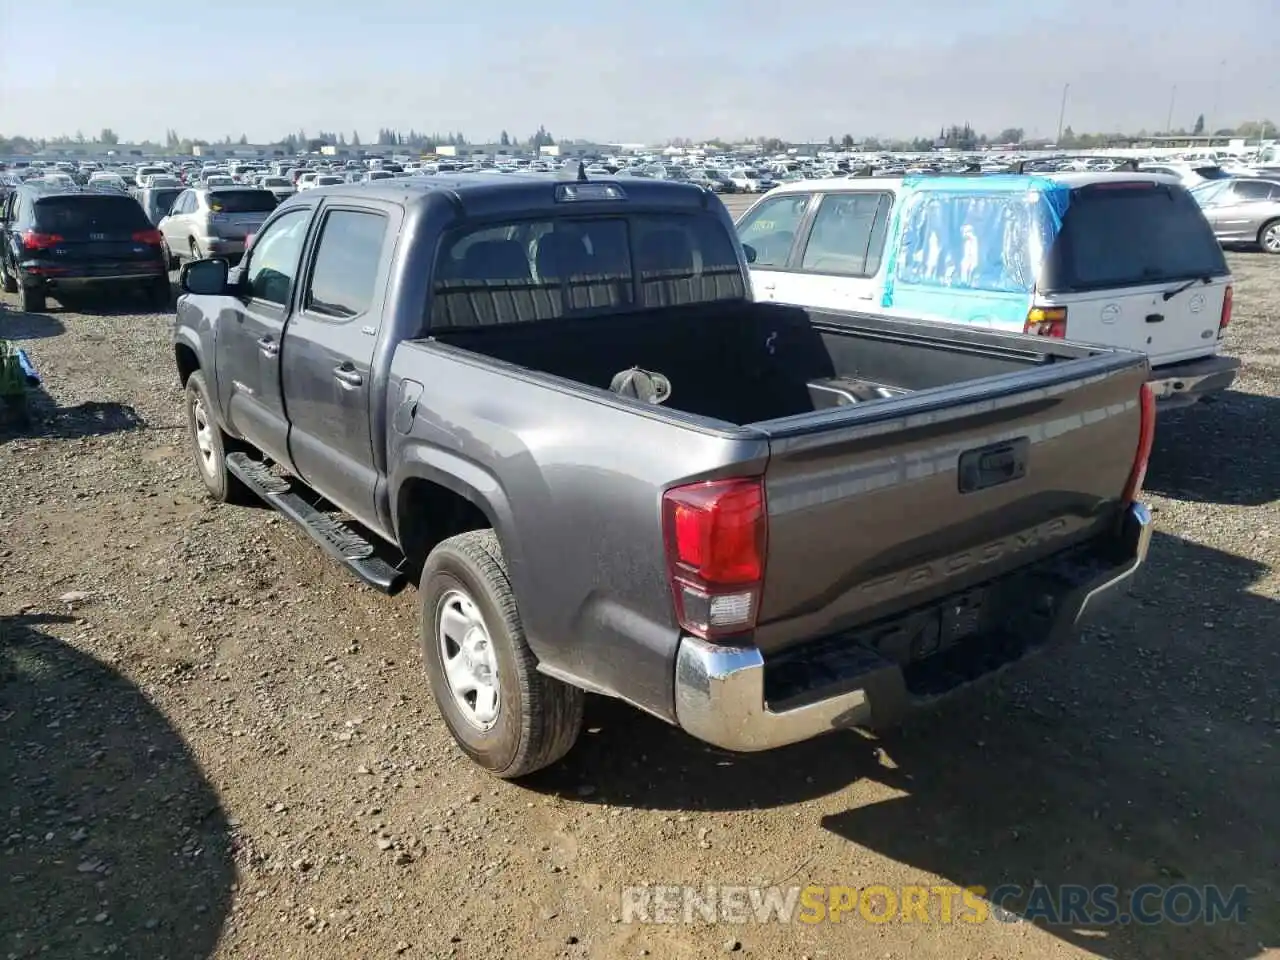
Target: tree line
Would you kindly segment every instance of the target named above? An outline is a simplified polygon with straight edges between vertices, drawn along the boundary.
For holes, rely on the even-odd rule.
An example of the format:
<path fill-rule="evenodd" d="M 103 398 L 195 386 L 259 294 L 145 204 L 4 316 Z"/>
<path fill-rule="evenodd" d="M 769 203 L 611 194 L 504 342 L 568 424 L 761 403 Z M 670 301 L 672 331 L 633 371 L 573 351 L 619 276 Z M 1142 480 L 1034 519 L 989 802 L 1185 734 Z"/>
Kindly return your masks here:
<path fill-rule="evenodd" d="M 1049 138 L 1027 139 L 1023 128 L 1009 127 L 991 135 L 978 133 L 968 122 L 941 127 L 936 137 L 918 137 L 911 139 L 885 139 L 844 134 L 827 138 L 828 147 L 848 151 L 925 153 L 939 147 L 966 152 L 1001 146 L 1039 148 L 1053 144 Z M 1141 130 L 1136 133 L 1078 133 L 1066 125 L 1056 146 L 1067 149 L 1099 148 L 1157 136 L 1197 136 L 1206 133 L 1205 116 L 1199 115 L 1190 130 L 1153 131 Z M 371 142 L 376 147 L 400 147 L 409 151 L 429 153 L 444 145 L 459 147 L 472 143 L 460 131 L 443 134 L 381 127 Z M 114 147 L 122 140 L 112 128 L 103 128 L 92 142 L 81 132 L 48 138 L 0 135 L 0 155 L 26 155 L 53 146 L 83 145 L 91 142 Z M 325 146 L 358 148 L 364 145 L 357 130 L 347 136 L 344 132 L 316 131 L 313 135 L 300 128 L 271 143 L 290 153 L 319 152 Z M 229 134 L 216 141 L 185 137 L 170 128 L 163 143 L 145 140 L 136 145 L 188 155 L 194 146 L 249 144 L 245 133 L 234 139 Z M 1245 122 L 1234 128 L 1219 128 L 1213 131 L 1215 136 L 1233 136 L 1252 140 L 1277 136 L 1277 125 L 1269 120 Z M 557 140 L 541 124 L 536 132 L 522 140 L 502 130 L 497 141 L 502 147 L 523 148 L 536 152 L 539 147 L 557 144 Z M 742 142 L 716 137 L 695 141 L 684 137 L 666 141 L 668 146 L 687 147 L 696 145 L 728 150 Z M 759 136 L 750 141 L 766 153 L 781 153 L 794 144 L 776 136 Z"/>
<path fill-rule="evenodd" d="M 84 145 L 90 143 L 114 147 L 122 141 L 112 128 L 102 128 L 96 140 L 91 140 L 79 129 L 74 134 L 43 138 L 0 135 L 0 155 L 19 155 L 33 153 L 50 146 Z M 429 153 L 443 145 L 462 147 L 471 143 L 462 132 L 428 133 L 415 130 L 402 131 L 392 128 L 380 128 L 370 144 L 379 147 L 402 147 L 408 150 Z M 357 130 L 353 130 L 349 138 L 344 132 L 320 131 L 310 134 L 303 128 L 270 142 L 288 152 L 318 152 L 325 146 L 360 148 L 365 146 Z M 150 140 L 139 141 L 136 145 L 182 153 L 191 153 L 194 146 L 249 144 L 248 136 L 242 133 L 237 139 L 228 134 L 219 140 L 184 137 L 173 129 L 167 129 L 163 144 Z M 534 151 L 541 147 L 554 145 L 557 141 L 541 124 L 535 133 L 522 140 L 511 136 L 506 130 L 502 131 L 497 142 L 508 147 L 526 147 Z"/>

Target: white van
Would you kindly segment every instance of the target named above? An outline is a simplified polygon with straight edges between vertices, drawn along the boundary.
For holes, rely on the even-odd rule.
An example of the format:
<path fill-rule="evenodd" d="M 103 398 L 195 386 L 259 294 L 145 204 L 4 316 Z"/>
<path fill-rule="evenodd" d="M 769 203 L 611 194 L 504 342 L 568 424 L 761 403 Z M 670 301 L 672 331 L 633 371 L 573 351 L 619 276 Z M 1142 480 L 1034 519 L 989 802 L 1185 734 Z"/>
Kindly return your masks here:
<path fill-rule="evenodd" d="M 754 298 L 828 310 L 871 311 L 1062 338 L 1142 351 L 1150 356 L 1153 389 L 1164 407 L 1188 405 L 1232 385 L 1240 362 L 1219 352 L 1232 312 L 1232 278 L 1219 245 L 1195 200 L 1170 176 L 1130 172 L 1073 172 L 1029 175 L 889 177 L 850 177 L 791 182 L 776 187 L 740 216 L 738 230 L 750 266 Z"/>

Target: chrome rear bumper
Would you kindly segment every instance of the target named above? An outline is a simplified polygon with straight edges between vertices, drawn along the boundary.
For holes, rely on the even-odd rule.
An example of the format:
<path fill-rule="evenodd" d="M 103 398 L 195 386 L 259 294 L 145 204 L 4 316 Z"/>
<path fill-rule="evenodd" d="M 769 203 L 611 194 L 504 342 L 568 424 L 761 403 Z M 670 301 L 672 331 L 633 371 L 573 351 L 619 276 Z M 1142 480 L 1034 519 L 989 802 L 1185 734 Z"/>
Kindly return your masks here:
<path fill-rule="evenodd" d="M 676 659 L 675 710 L 678 723 L 688 734 L 725 749 L 747 752 L 759 751 L 799 742 L 838 728 L 874 725 L 881 726 L 898 719 L 907 706 L 900 667 L 883 667 L 866 677 L 867 684 L 780 711 L 771 709 L 765 697 L 766 660 L 757 648 L 724 646 L 687 636 L 681 640 Z M 1120 592 L 1146 559 L 1153 530 L 1152 516 L 1146 506 L 1136 502 L 1127 509 L 1119 536 L 1117 564 L 1065 597 L 1051 631 L 1056 636 L 1069 632 Z"/>

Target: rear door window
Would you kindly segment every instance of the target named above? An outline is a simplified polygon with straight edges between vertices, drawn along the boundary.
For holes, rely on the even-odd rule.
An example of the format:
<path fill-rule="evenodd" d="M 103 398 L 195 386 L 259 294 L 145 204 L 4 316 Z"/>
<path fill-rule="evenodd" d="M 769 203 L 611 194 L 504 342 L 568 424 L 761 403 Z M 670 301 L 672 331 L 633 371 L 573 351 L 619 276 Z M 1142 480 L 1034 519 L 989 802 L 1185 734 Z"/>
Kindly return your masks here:
<path fill-rule="evenodd" d="M 1196 201 L 1182 187 L 1144 182 L 1103 184 L 1074 190 L 1039 286 L 1044 292 L 1062 292 L 1130 286 L 1175 280 L 1224 275 L 1228 272 L 1223 252 Z"/>
<path fill-rule="evenodd" d="M 368 311 L 374 299 L 387 223 L 387 218 L 378 213 L 346 210 L 335 210 L 326 214 L 304 303 L 304 309 L 319 316 L 335 320 L 348 320 Z"/>
<path fill-rule="evenodd" d="M 886 231 L 891 198 L 886 192 L 854 192 L 823 195 L 800 264 L 802 270 L 815 273 L 857 277 L 875 276 L 880 264 Z"/>
<path fill-rule="evenodd" d="M 277 204 L 275 196 L 269 191 L 260 189 L 230 190 L 219 189 L 210 193 L 208 198 L 210 209 L 216 213 L 266 213 L 274 210 Z"/>
<path fill-rule="evenodd" d="M 1273 197 L 1275 189 L 1272 184 L 1266 181 L 1256 181 L 1236 180 L 1232 186 L 1233 199 L 1237 202 L 1265 201 Z"/>
<path fill-rule="evenodd" d="M 151 225 L 142 209 L 132 197 L 97 195 L 71 195 L 56 197 L 44 197 L 35 203 L 35 223 L 39 231 L 73 237 L 96 233 L 115 233 L 149 229 Z"/>

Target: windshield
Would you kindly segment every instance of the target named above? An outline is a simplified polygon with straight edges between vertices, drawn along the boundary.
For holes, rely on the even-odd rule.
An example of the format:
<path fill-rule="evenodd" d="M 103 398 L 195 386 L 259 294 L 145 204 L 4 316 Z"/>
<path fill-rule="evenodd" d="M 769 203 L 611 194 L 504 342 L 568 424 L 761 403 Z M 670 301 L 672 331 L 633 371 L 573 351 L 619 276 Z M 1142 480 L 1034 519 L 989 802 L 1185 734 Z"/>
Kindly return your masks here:
<path fill-rule="evenodd" d="M 209 208 L 216 213 L 265 213 L 275 209 L 277 202 L 273 194 L 268 191 L 259 189 L 246 189 L 242 190 L 219 190 L 209 194 Z"/>
<path fill-rule="evenodd" d="M 1103 184 L 1074 190 L 1040 285 L 1042 291 L 1073 291 L 1130 286 L 1227 274 L 1227 267 L 1222 250 L 1197 203 L 1183 187 L 1145 182 Z"/>
<path fill-rule="evenodd" d="M 1201 166 L 1193 169 L 1193 172 L 1200 177 L 1207 180 L 1216 180 L 1231 179 L 1233 175 L 1219 166 Z"/>

